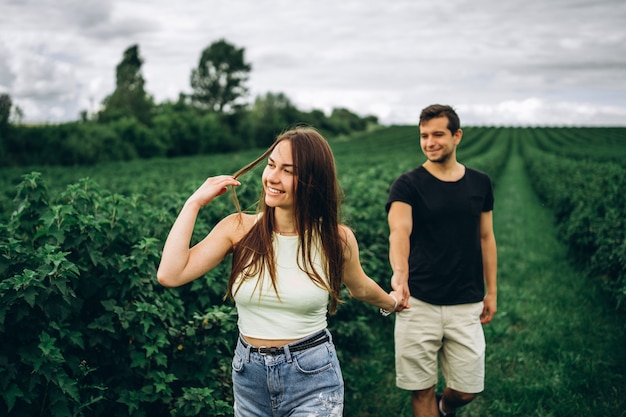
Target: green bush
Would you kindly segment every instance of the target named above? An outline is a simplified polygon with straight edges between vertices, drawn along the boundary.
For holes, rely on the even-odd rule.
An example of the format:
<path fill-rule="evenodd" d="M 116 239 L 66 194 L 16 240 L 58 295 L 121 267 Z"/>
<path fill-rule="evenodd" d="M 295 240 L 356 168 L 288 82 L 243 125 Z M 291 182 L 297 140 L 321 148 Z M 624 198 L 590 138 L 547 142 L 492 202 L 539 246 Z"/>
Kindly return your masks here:
<path fill-rule="evenodd" d="M 126 197 L 104 192 L 88 178 L 70 186 L 57 197 L 50 197 L 39 174 L 30 173 L 19 186 L 10 221 L 1 226 L 0 257 L 0 330 L 3 342 L 0 348 L 0 409 L 3 415 L 106 416 L 194 416 L 199 409 L 210 415 L 226 415 L 230 413 L 229 389 L 231 347 L 236 336 L 236 321 L 232 307 L 220 306 L 222 292 L 216 290 L 212 297 L 203 296 L 188 304 L 180 295 L 186 293 L 191 300 L 190 289 L 170 290 L 160 287 L 155 278 L 161 250 L 161 240 L 174 220 L 166 207 L 154 208 L 142 203 L 139 196 Z M 204 288 L 223 288 L 223 283 L 212 282 L 210 277 L 204 277 Z M 194 399 L 199 395 L 203 396 L 201 403 Z"/>

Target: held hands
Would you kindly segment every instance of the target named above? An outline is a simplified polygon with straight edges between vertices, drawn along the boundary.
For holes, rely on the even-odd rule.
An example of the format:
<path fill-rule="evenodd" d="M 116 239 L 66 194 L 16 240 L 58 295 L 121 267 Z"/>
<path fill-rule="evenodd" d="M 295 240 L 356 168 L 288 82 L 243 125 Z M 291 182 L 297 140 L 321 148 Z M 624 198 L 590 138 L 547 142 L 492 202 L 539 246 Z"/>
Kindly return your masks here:
<path fill-rule="evenodd" d="M 238 186 L 242 184 L 232 176 L 222 175 L 223 176 L 210 177 L 189 197 L 188 202 L 196 203 L 202 206 L 209 204 L 214 198 L 227 192 L 227 186 Z"/>
<path fill-rule="evenodd" d="M 402 297 L 401 293 L 400 293 L 396 291 L 391 291 L 389 294 L 390 298 L 392 301 L 389 306 L 390 307 L 380 308 L 380 312 L 383 316 L 387 316 L 394 312 L 401 311 L 401 308 L 400 301 Z"/>
<path fill-rule="evenodd" d="M 400 278 L 397 274 L 394 274 L 391 279 L 391 286 L 394 291 L 393 292 L 398 300 L 398 306 L 396 310 L 397 312 L 410 308 L 409 300 L 410 294 L 408 286 L 408 277 L 404 279 Z"/>
<path fill-rule="evenodd" d="M 393 290 L 389 294 L 394 300 L 395 306 L 394 304 L 392 312 L 396 312 L 401 311 L 403 310 L 402 303 L 403 295 L 401 292 Z"/>

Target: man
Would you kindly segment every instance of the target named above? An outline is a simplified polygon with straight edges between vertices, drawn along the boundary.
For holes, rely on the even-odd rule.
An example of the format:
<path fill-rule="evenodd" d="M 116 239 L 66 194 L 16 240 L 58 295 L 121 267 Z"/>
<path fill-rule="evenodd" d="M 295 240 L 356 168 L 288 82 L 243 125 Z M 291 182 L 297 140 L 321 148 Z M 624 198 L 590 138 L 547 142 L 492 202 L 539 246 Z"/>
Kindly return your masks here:
<path fill-rule="evenodd" d="M 392 185 L 386 207 L 390 232 L 390 263 L 393 271 L 391 287 L 403 294 L 395 326 L 396 366 L 397 387 L 412 391 L 412 408 L 414 417 L 454 416 L 456 409 L 472 401 L 484 388 L 485 341 L 482 325 L 490 322 L 497 309 L 497 254 L 492 222 L 492 213 L 494 201 L 491 180 L 487 175 L 463 165 L 456 160 L 456 149 L 462 138 L 459 117 L 451 106 L 431 105 L 421 112 L 419 124 L 421 148 L 427 159 L 421 166 L 400 176 Z M 446 384 L 443 394 L 435 394 L 439 361 Z"/>

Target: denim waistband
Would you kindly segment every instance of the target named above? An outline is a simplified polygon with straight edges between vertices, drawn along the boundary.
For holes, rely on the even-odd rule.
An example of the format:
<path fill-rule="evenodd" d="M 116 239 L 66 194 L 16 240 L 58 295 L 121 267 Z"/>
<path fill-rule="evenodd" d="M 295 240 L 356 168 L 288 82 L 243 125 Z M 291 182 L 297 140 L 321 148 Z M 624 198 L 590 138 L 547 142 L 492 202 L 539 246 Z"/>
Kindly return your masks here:
<path fill-rule="evenodd" d="M 292 343 L 279 347 L 264 347 L 266 346 L 254 347 L 247 343 L 241 335 L 239 337 L 239 341 L 247 351 L 256 353 L 273 356 L 285 354 L 288 352 L 294 352 L 306 350 L 310 348 L 315 347 L 332 340 L 330 333 L 326 328 L 312 335 Z"/>

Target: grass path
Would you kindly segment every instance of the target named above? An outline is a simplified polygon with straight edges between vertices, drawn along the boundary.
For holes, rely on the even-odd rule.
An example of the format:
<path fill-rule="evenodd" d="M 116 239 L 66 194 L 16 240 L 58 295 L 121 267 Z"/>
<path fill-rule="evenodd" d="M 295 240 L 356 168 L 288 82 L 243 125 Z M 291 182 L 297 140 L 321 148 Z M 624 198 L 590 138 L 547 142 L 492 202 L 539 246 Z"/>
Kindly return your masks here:
<path fill-rule="evenodd" d="M 463 416 L 543 416 L 626 416 L 626 341 L 624 317 L 617 314 L 614 307 L 588 276 L 573 266 L 565 244 L 558 240 L 550 211 L 543 206 L 535 195 L 525 173 L 522 160 L 516 147 L 502 176 L 497 181 L 494 223 L 499 255 L 499 309 L 493 323 L 484 327 L 488 343 L 486 391 L 459 414 Z"/>

